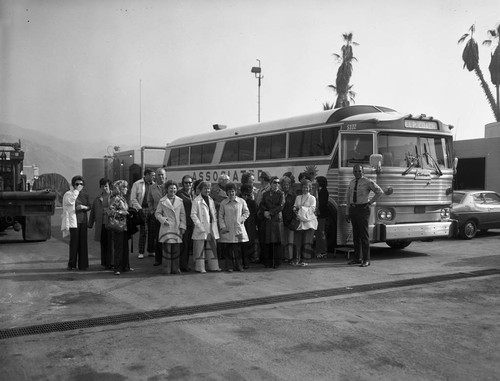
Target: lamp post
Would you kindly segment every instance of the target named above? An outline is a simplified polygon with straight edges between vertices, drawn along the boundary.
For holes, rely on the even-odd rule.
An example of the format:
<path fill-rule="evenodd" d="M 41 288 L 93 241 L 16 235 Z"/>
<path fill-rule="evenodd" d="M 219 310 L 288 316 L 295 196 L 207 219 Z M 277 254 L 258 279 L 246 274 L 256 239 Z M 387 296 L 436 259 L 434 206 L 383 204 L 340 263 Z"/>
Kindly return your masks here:
<path fill-rule="evenodd" d="M 259 79 L 258 80 L 258 121 L 260 124 L 260 93 L 261 81 L 263 78 L 262 74 L 261 73 L 261 62 L 259 59 L 255 59 L 258 61 L 259 65 L 258 67 L 252 67 L 251 72 L 255 74 L 255 78 Z"/>

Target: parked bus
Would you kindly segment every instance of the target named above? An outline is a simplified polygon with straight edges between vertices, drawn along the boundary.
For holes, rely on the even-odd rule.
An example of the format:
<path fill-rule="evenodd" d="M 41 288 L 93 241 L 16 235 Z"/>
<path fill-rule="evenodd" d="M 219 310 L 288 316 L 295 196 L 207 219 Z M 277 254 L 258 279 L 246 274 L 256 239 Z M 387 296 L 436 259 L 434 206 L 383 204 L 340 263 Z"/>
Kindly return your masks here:
<path fill-rule="evenodd" d="M 450 216 L 453 173 L 452 135 L 450 131 L 453 127 L 425 115 L 405 115 L 385 107 L 365 105 L 357 105 L 296 117 L 223 130 L 178 139 L 167 145 L 164 164 L 167 168 L 168 177 L 179 181 L 187 173 L 195 179 L 216 182 L 220 174 L 227 174 L 233 182 L 239 182 L 242 174 L 247 171 L 252 172 L 257 179 L 261 171 L 266 170 L 272 175 L 282 176 L 286 172 L 291 172 L 296 178 L 301 172 L 314 170 L 316 174 L 327 177 L 331 204 L 336 223 L 336 245 L 345 245 L 352 242 L 351 225 L 346 222 L 346 195 L 349 182 L 353 178 L 352 167 L 356 164 L 362 164 L 365 169 L 365 176 L 375 181 L 384 191 L 384 195 L 373 205 L 369 225 L 371 243 L 385 242 L 392 248 L 404 248 L 414 240 L 425 240 L 451 236 L 456 227 Z"/>

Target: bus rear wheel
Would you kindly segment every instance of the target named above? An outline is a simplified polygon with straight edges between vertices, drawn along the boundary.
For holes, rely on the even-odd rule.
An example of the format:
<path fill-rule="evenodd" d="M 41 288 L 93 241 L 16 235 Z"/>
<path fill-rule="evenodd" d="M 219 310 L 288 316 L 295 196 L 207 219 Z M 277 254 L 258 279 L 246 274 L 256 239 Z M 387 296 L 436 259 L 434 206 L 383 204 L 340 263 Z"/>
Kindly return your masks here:
<path fill-rule="evenodd" d="M 386 244 L 393 249 L 403 249 L 410 245 L 412 241 L 408 240 L 389 240 L 391 241 L 387 241 Z"/>

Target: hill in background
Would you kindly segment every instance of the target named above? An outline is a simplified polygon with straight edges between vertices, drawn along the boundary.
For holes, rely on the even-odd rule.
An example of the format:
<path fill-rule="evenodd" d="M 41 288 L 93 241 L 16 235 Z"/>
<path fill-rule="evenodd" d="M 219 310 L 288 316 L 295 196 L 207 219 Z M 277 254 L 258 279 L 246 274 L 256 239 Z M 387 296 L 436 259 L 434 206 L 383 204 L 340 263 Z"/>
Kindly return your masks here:
<path fill-rule="evenodd" d="M 12 143 L 21 140 L 21 148 L 25 153 L 24 166 L 30 166 L 34 165 L 39 167 L 40 174 L 57 173 L 63 176 L 69 181 L 74 176 L 82 173 L 82 159 L 87 158 L 98 158 L 108 154 L 107 149 L 110 146 L 120 145 L 122 151 L 138 148 L 139 144 L 133 145 L 135 141 L 140 142 L 137 137 L 129 135 L 120 136 L 120 142 L 99 141 L 99 142 L 65 140 L 40 131 L 31 130 L 16 125 L 5 123 L 0 123 L 0 142 L 8 142 Z M 143 137 L 143 144 L 146 145 L 148 141 L 156 141 L 152 138 L 148 137 Z"/>

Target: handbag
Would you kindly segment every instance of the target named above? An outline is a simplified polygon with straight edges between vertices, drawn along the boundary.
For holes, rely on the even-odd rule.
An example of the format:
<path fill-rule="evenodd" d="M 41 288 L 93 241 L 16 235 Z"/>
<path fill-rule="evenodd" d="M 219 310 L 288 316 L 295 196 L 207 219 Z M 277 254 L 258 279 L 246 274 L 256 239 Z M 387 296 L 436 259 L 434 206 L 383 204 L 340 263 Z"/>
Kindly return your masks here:
<path fill-rule="evenodd" d="M 113 213 L 115 214 L 110 215 L 108 221 L 107 229 L 108 229 L 114 232 L 122 232 L 125 230 L 126 224 L 126 220 L 125 216 L 123 216 L 117 213 Z"/>
<path fill-rule="evenodd" d="M 293 216 L 288 225 L 287 228 L 292 231 L 296 231 L 300 225 L 300 223 L 299 219 L 295 216 Z"/>

